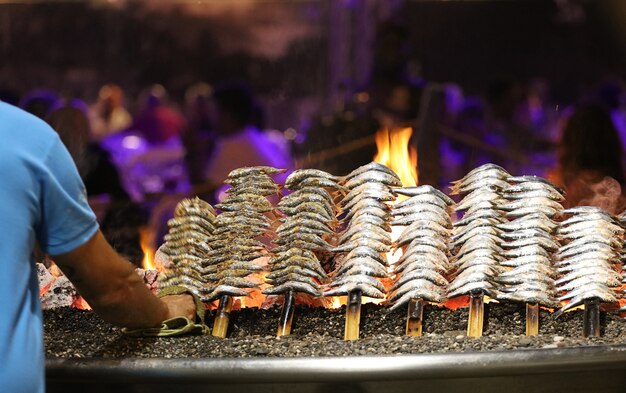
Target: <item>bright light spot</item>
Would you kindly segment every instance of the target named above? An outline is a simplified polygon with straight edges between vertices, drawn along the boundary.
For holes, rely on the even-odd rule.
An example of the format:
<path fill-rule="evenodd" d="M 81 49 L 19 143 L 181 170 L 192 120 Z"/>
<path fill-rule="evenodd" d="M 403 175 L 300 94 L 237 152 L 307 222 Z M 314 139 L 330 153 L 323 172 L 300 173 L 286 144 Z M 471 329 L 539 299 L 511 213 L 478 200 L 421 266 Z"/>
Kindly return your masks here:
<path fill-rule="evenodd" d="M 125 137 L 124 137 L 122 141 L 122 146 L 127 149 L 137 149 L 141 146 L 142 140 L 139 136 L 130 135 Z"/>
<path fill-rule="evenodd" d="M 285 139 L 290 140 L 295 140 L 297 136 L 298 133 L 297 132 L 294 128 L 289 128 L 284 131 L 284 135 Z"/>

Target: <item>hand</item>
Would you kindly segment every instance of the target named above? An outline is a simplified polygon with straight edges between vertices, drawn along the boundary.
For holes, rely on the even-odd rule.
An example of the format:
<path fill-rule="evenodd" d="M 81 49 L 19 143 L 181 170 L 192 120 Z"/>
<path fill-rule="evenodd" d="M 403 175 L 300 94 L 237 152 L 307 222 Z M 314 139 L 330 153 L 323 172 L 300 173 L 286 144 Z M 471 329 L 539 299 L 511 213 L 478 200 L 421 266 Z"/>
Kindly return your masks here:
<path fill-rule="evenodd" d="M 192 321 L 195 321 L 196 315 L 196 306 L 192 296 L 188 294 L 182 294 L 180 295 L 170 295 L 162 297 L 161 300 L 167 305 L 168 311 L 167 319 L 182 316 L 186 317 Z"/>

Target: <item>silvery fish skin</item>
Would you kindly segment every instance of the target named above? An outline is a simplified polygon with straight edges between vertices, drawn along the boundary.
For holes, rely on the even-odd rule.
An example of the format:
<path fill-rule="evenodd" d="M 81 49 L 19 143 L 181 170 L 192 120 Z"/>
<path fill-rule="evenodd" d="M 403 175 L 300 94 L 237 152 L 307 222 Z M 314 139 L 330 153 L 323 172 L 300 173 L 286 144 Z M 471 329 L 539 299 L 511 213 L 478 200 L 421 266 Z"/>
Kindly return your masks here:
<path fill-rule="evenodd" d="M 366 274 L 357 274 L 353 275 L 346 275 L 339 278 L 328 285 L 328 286 L 332 288 L 344 286 L 344 285 L 361 284 L 367 285 L 380 291 L 384 293 L 385 289 L 384 285 L 376 278 Z"/>
<path fill-rule="evenodd" d="M 610 251 L 589 251 L 563 260 L 557 263 L 557 265 L 561 265 L 566 264 L 572 265 L 585 262 L 593 259 L 613 264 L 619 263 L 621 262 L 619 254 L 616 251 L 612 250 Z"/>
<path fill-rule="evenodd" d="M 570 234 L 574 232 L 579 232 L 583 231 L 588 232 L 593 232 L 597 229 L 606 230 L 616 235 L 622 236 L 624 234 L 624 230 L 621 226 L 604 221 L 586 221 L 564 226 L 560 226 L 557 230 L 557 234 L 562 235 L 566 235 Z"/>
<path fill-rule="evenodd" d="M 489 187 L 501 190 L 509 186 L 509 184 L 506 180 L 500 179 L 496 177 L 483 177 L 466 185 L 462 186 L 455 187 L 450 190 L 452 195 L 469 193 L 480 188 Z"/>
<path fill-rule="evenodd" d="M 529 226 L 524 229 L 517 229 L 512 231 L 504 232 L 501 235 L 502 239 L 508 241 L 514 241 L 522 239 L 532 239 L 536 238 L 553 239 L 550 233 L 544 230 Z"/>
<path fill-rule="evenodd" d="M 339 296 L 348 294 L 354 291 L 359 291 L 365 296 L 375 298 L 385 298 L 385 293 L 376 288 L 366 284 L 362 283 L 349 283 L 336 287 L 332 288 L 323 292 L 323 296 Z"/>
<path fill-rule="evenodd" d="M 622 245 L 621 240 L 614 237 L 606 237 L 594 234 L 590 234 L 590 235 L 580 238 L 574 240 L 566 244 L 561 248 L 561 252 L 564 252 L 572 248 L 576 248 L 587 245 L 592 245 L 596 243 L 600 244 L 607 245 L 613 248 L 621 247 Z"/>
<path fill-rule="evenodd" d="M 380 204 L 384 206 L 367 206 L 363 208 L 359 209 L 354 209 L 349 212 L 343 220 L 350 220 L 353 218 L 355 219 L 361 216 L 367 215 L 371 215 L 383 219 L 386 223 L 390 218 L 390 210 L 388 206 Z"/>
<path fill-rule="evenodd" d="M 541 237 L 529 238 L 524 238 L 509 242 L 503 243 L 503 248 L 515 248 L 528 246 L 533 245 L 537 245 L 543 248 L 548 251 L 553 252 L 559 249 L 560 244 L 553 239 L 545 237 Z"/>
<path fill-rule="evenodd" d="M 591 230 L 577 231 L 568 231 L 568 233 L 559 233 L 558 238 L 562 240 L 575 240 L 579 239 L 584 238 L 592 234 L 597 235 L 608 238 L 614 237 L 616 234 L 609 229 L 601 227 L 597 227 Z"/>
<path fill-rule="evenodd" d="M 426 228 L 423 228 L 412 231 L 404 231 L 396 241 L 396 249 L 418 238 L 422 239 L 426 242 L 430 241 L 432 245 L 434 245 L 443 251 L 447 251 L 449 250 L 446 237 L 441 235 L 435 230 L 430 229 Z"/>
<path fill-rule="evenodd" d="M 219 297 L 224 295 L 239 296 L 249 296 L 250 289 L 249 291 L 244 288 L 226 285 L 221 285 L 214 287 L 210 287 L 202 292 L 201 300 L 204 302 L 209 302 Z"/>
<path fill-rule="evenodd" d="M 385 278 L 388 274 L 386 268 L 377 261 L 371 258 L 365 257 L 357 257 L 345 261 L 330 275 L 334 276 L 338 276 L 346 274 L 350 275 L 353 274 L 364 274 L 376 277 Z"/>
<path fill-rule="evenodd" d="M 608 212 L 602 211 L 598 211 L 600 212 L 595 212 L 579 214 L 572 215 L 572 216 L 564 220 L 559 224 L 562 226 L 567 226 L 578 223 L 588 221 L 604 221 L 615 224 L 619 224 L 619 221 L 612 216 Z"/>
<path fill-rule="evenodd" d="M 287 224 L 287 221 L 294 222 L 298 222 L 301 220 L 311 220 L 326 224 L 329 228 L 333 228 L 337 225 L 338 221 L 334 218 L 329 219 L 326 213 L 320 214 L 315 212 L 305 211 L 300 211 L 291 216 L 287 217 L 280 218 L 279 221 Z"/>
<path fill-rule="evenodd" d="M 518 186 L 511 188 L 512 187 L 507 188 L 505 192 L 502 196 L 505 200 L 512 201 L 516 201 L 521 199 L 530 198 L 548 198 L 554 201 L 559 202 L 563 202 L 565 199 L 564 194 L 551 190 L 540 187 L 532 187 L 528 190 L 521 190 Z"/>
<path fill-rule="evenodd" d="M 205 242 L 209 235 L 205 232 L 195 231 L 171 231 L 163 237 L 166 242 L 171 241 L 176 241 L 188 238 L 193 238 Z"/>
<path fill-rule="evenodd" d="M 453 228 L 452 237 L 453 242 L 457 238 L 463 236 L 467 232 L 472 231 L 476 228 L 485 226 L 493 228 L 496 228 L 496 225 L 501 223 L 500 221 L 495 219 L 489 218 L 478 218 L 471 221 L 467 224 L 462 226 L 457 226 Z"/>
<path fill-rule="evenodd" d="M 423 299 L 430 302 L 437 303 L 442 303 L 446 301 L 445 293 L 441 293 L 416 286 L 415 289 L 408 285 L 406 291 L 398 291 L 395 296 L 389 299 L 389 300 L 394 302 L 394 306 L 390 307 L 389 311 L 393 311 L 399 308 L 408 302 L 413 299 Z"/>
<path fill-rule="evenodd" d="M 267 274 L 266 279 L 277 279 L 283 276 L 293 274 L 298 274 L 298 275 L 311 277 L 321 281 L 327 280 L 328 276 L 325 274 L 320 274 L 319 270 L 314 270 L 303 267 L 296 265 L 291 265 L 293 266 L 288 266 L 282 269 L 276 269 L 271 272 Z"/>
<path fill-rule="evenodd" d="M 414 292 L 420 289 L 424 295 L 420 297 L 425 300 L 439 302 L 443 301 L 445 297 L 445 290 L 440 286 L 435 284 L 431 281 L 423 278 L 416 278 L 415 280 L 408 281 L 389 293 L 389 301 L 393 302 L 400 298 L 405 294 L 409 292 Z M 438 299 L 436 301 L 432 298 Z"/>
<path fill-rule="evenodd" d="M 268 166 L 256 166 L 252 167 L 244 167 L 238 168 L 232 171 L 228 175 L 228 179 L 234 179 L 246 176 L 271 175 L 280 174 L 286 172 L 286 169 L 280 169 Z"/>
<path fill-rule="evenodd" d="M 524 256 L 529 255 L 542 255 L 548 257 L 549 255 L 548 251 L 538 245 L 535 244 L 508 250 L 505 250 L 502 254 L 504 257 L 511 258 Z"/>
<path fill-rule="evenodd" d="M 503 223 L 507 221 L 500 212 L 496 210 L 490 210 L 484 209 L 482 210 L 478 210 L 471 215 L 465 215 L 462 219 L 455 222 L 453 224 L 454 227 L 462 227 L 466 226 L 474 221 L 478 219 L 486 219 L 491 220 L 496 223 Z"/>
<path fill-rule="evenodd" d="M 520 193 L 532 193 L 537 192 L 536 195 L 554 195 L 556 199 L 559 195 L 564 196 L 565 192 L 559 189 L 545 184 L 540 182 L 523 182 L 521 183 L 514 183 L 505 188 L 506 195 L 512 195 Z"/>
<path fill-rule="evenodd" d="M 562 283 L 558 284 L 558 291 L 569 291 L 584 287 L 590 283 L 590 277 L 586 276 L 584 276 Z M 610 287 L 617 287 L 621 285 L 621 277 L 618 278 L 610 276 L 605 278 L 603 276 L 601 280 L 593 280 L 596 282 L 600 282 Z"/>
<path fill-rule="evenodd" d="M 376 224 L 368 222 L 364 222 L 358 225 L 351 225 L 341 234 L 340 238 L 340 242 L 343 242 L 350 238 L 354 235 L 364 232 L 371 232 L 375 233 L 382 238 L 384 237 L 390 240 L 390 235 L 388 231 Z"/>
<path fill-rule="evenodd" d="M 168 227 L 172 228 L 173 227 L 185 225 L 194 224 L 199 226 L 203 228 L 210 233 L 214 230 L 215 226 L 210 222 L 204 218 L 193 216 L 187 216 L 185 217 L 178 217 L 170 219 L 167 222 Z"/>
<path fill-rule="evenodd" d="M 299 282 L 308 284 L 313 287 L 321 287 L 319 283 L 309 276 L 295 273 L 290 273 L 271 279 L 266 277 L 266 283 L 272 286 L 276 286 L 284 284 Z"/>
<path fill-rule="evenodd" d="M 397 274 L 404 271 L 408 271 L 419 268 L 425 268 L 437 271 L 442 274 L 446 273 L 451 269 L 447 259 L 443 260 L 430 254 L 413 254 L 402 261 L 402 263 L 394 264 L 393 272 Z"/>
<path fill-rule="evenodd" d="M 443 261 L 448 260 L 447 254 L 436 246 L 431 244 L 427 240 L 421 239 L 414 239 L 409 245 L 403 254 L 398 261 L 397 264 L 400 265 L 406 260 L 415 254 L 429 254 Z"/>
<path fill-rule="evenodd" d="M 384 191 L 380 192 L 369 189 L 363 192 L 358 196 L 353 198 L 348 202 L 344 203 L 345 199 L 342 202 L 344 210 L 351 210 L 357 205 L 365 200 L 373 200 L 379 202 L 395 201 L 395 196 L 388 191 Z"/>
<path fill-rule="evenodd" d="M 352 239 L 347 242 L 335 247 L 329 249 L 329 251 L 334 252 L 348 252 L 353 250 L 358 247 L 367 247 L 377 252 L 383 252 L 385 253 L 390 251 L 391 247 L 380 240 L 367 238 L 355 238 L 357 239 Z"/>
<path fill-rule="evenodd" d="M 458 296 L 470 294 L 475 293 L 482 293 L 490 296 L 491 297 L 498 297 L 499 291 L 495 284 L 490 281 L 478 281 L 474 282 L 468 282 L 464 285 L 454 290 L 448 292 L 447 295 L 448 298 L 453 298 Z"/>
<path fill-rule="evenodd" d="M 586 243 L 578 245 L 579 246 L 565 248 L 565 247 L 560 248 L 558 253 L 555 255 L 560 259 L 564 259 L 589 252 L 596 252 L 616 253 L 615 246 L 603 243 L 595 242 L 590 243 Z"/>
<path fill-rule="evenodd" d="M 498 259 L 491 256 L 480 256 L 471 260 L 467 260 L 461 263 L 454 263 L 454 275 L 452 276 L 458 275 L 464 271 L 471 268 L 473 269 L 480 265 L 486 265 L 495 269 L 499 272 L 501 270 L 500 265 Z"/>
<path fill-rule="evenodd" d="M 500 273 L 499 278 L 504 279 L 508 277 L 512 277 L 520 275 L 537 274 L 556 279 L 557 275 L 556 270 L 549 266 L 541 264 L 528 264 L 519 266 L 507 271 Z"/>
<path fill-rule="evenodd" d="M 552 261 L 549 256 L 541 255 L 528 255 L 519 257 L 508 259 L 503 260 L 500 264 L 505 267 L 516 267 L 525 265 L 530 264 L 539 264 L 547 266 L 552 266 Z"/>
<path fill-rule="evenodd" d="M 297 248 L 302 248 L 312 250 L 326 250 L 331 248 L 332 246 L 318 235 L 309 233 L 300 232 L 294 233 L 279 237 L 272 242 L 279 245 L 294 245 L 297 241 L 300 246 Z M 304 247 L 301 245 L 306 245 Z"/>
<path fill-rule="evenodd" d="M 319 194 L 311 193 L 292 193 L 287 196 L 282 198 L 276 206 L 280 209 L 283 207 L 294 207 L 298 205 L 306 202 L 311 203 L 318 203 L 326 208 L 330 209 L 331 211 L 334 210 L 334 204 L 331 200 L 330 202 L 323 196 Z"/>
<path fill-rule="evenodd" d="M 345 260 L 349 260 L 356 257 L 369 257 L 380 262 L 383 266 L 388 266 L 388 262 L 386 256 L 366 246 L 358 246 L 346 253 Z"/>
<path fill-rule="evenodd" d="M 513 232 L 530 228 L 548 233 L 553 233 L 559 224 L 542 213 L 535 213 L 533 214 L 525 215 L 503 224 L 498 225 L 498 228 L 507 231 Z"/>
<path fill-rule="evenodd" d="M 432 204 L 441 207 L 442 209 L 446 209 L 451 205 L 447 199 L 442 199 L 439 195 L 428 193 L 424 193 L 422 194 L 418 194 L 402 201 L 393 206 L 398 209 L 406 208 L 412 206 L 420 204 Z"/>
<path fill-rule="evenodd" d="M 499 209 L 506 211 L 510 211 L 523 208 L 532 208 L 538 206 L 550 207 L 557 211 L 563 210 L 563 206 L 558 202 L 548 198 L 544 197 L 528 197 L 525 198 L 507 202 L 499 205 Z"/>
<path fill-rule="evenodd" d="M 353 202 L 355 199 L 359 200 L 362 198 L 367 197 L 375 199 L 382 201 L 390 201 L 395 200 L 395 195 L 390 189 L 387 185 L 378 183 L 365 183 L 350 190 L 341 200 L 341 202 L 344 207 L 349 204 Z"/>
<path fill-rule="evenodd" d="M 205 276 L 206 280 L 209 282 L 213 282 L 221 280 L 227 277 L 245 277 L 253 273 L 251 270 L 245 269 L 226 269 L 228 270 L 223 270 L 216 273 L 209 274 Z"/>
<path fill-rule="evenodd" d="M 391 246 L 393 244 L 390 234 L 384 231 L 374 231 L 365 229 L 361 231 L 353 233 L 353 234 L 343 240 L 340 244 L 347 243 L 352 243 L 361 241 L 366 240 L 371 240 L 382 243 L 387 246 Z"/>
<path fill-rule="evenodd" d="M 296 282 L 287 282 L 276 286 L 268 287 L 261 292 L 266 295 L 274 295 L 283 294 L 292 291 L 306 293 L 315 297 L 321 297 L 321 290 L 316 286 L 314 286 L 309 283 L 294 281 Z"/>
<path fill-rule="evenodd" d="M 500 268 L 496 265 L 485 263 L 476 263 L 478 264 L 469 265 L 462 271 L 457 270 L 453 276 L 454 278 L 449 287 L 452 291 L 468 282 L 489 280 L 493 280 L 500 272 Z M 481 260 L 485 261 L 488 260 L 484 258 Z"/>
<path fill-rule="evenodd" d="M 412 224 L 413 222 L 425 220 L 434 222 L 440 226 L 451 229 L 452 227 L 452 223 L 450 217 L 446 214 L 442 214 L 434 213 L 426 211 L 427 212 L 419 212 L 412 214 L 394 217 L 391 222 L 391 226 L 404 226 Z"/>
<path fill-rule="evenodd" d="M 559 303 L 552 297 L 544 292 L 539 291 L 527 290 L 522 289 L 511 293 L 500 293 L 497 298 L 500 300 L 508 300 L 518 302 L 523 302 L 531 304 L 539 304 L 548 307 L 558 307 Z"/>
<path fill-rule="evenodd" d="M 502 240 L 499 235 L 503 232 L 500 229 L 488 226 L 481 226 L 465 231 L 462 233 L 455 236 L 453 235 L 451 239 L 451 249 L 458 248 L 466 242 L 471 241 L 472 238 L 479 236 L 484 237 L 488 237 L 497 244 L 501 244 Z"/>
<path fill-rule="evenodd" d="M 603 283 L 608 286 L 620 286 L 622 277 L 620 273 L 605 267 L 597 266 L 593 266 L 589 267 L 582 267 L 567 274 L 555 281 L 556 286 L 584 278 L 588 281 Z"/>
<path fill-rule="evenodd" d="M 394 174 L 392 175 L 384 172 L 376 171 L 368 171 L 349 178 L 343 185 L 346 189 L 352 189 L 360 185 L 371 182 L 376 183 L 381 183 L 389 186 L 393 186 L 398 187 L 402 186 L 400 179 Z"/>
<path fill-rule="evenodd" d="M 606 214 L 605 210 L 599 207 L 595 206 L 576 206 L 564 210 L 563 213 L 565 215 L 590 214 Z"/>
<path fill-rule="evenodd" d="M 250 200 L 246 202 L 224 203 L 217 204 L 214 206 L 222 211 L 227 211 L 238 212 L 242 210 L 250 210 L 258 212 L 268 212 L 273 210 L 274 208 L 271 204 L 265 197 L 260 197 L 255 200 Z"/>
<path fill-rule="evenodd" d="M 541 213 L 551 218 L 561 215 L 561 210 L 562 209 L 544 205 L 539 205 L 530 207 L 519 208 L 505 212 L 506 218 L 517 218 L 531 214 Z"/>
<path fill-rule="evenodd" d="M 467 173 L 464 177 L 459 180 L 452 181 L 451 188 L 456 189 L 466 186 L 475 182 L 479 180 L 491 178 L 501 180 L 505 180 L 510 176 L 507 171 L 503 168 L 494 164 L 485 164 L 474 169 Z"/>
<path fill-rule="evenodd" d="M 554 315 L 558 317 L 568 310 L 582 304 L 587 300 L 596 298 L 603 302 L 610 303 L 617 302 L 618 298 L 614 291 L 602 285 L 595 285 L 593 286 L 587 286 L 578 290 L 572 291 L 558 299 L 560 301 L 571 299 L 568 303 L 559 309 Z"/>
<path fill-rule="evenodd" d="M 362 225 L 369 225 L 369 224 L 378 226 L 385 231 L 390 232 L 391 228 L 386 218 L 369 214 L 362 214 L 360 215 L 353 216 L 349 223 L 348 228 L 354 228 L 358 227 Z"/>
<path fill-rule="evenodd" d="M 501 195 L 496 190 L 489 188 L 482 189 L 482 188 L 474 191 L 466 195 L 459 203 L 454 206 L 455 210 L 460 211 L 469 209 L 472 206 L 478 203 L 485 202 L 490 202 L 497 205 L 504 201 Z"/>
<path fill-rule="evenodd" d="M 439 205 L 441 204 L 421 203 L 417 203 L 412 205 L 406 206 L 404 208 L 400 208 L 396 205 L 393 206 L 392 215 L 394 217 L 409 215 L 413 215 L 419 213 L 424 213 L 437 214 L 443 216 L 450 216 L 451 212 L 449 208 Z"/>
<path fill-rule="evenodd" d="M 411 237 L 410 233 L 414 231 L 423 230 L 428 230 L 433 232 L 441 236 L 448 237 L 451 231 L 446 227 L 440 224 L 435 221 L 425 220 L 417 220 L 406 226 L 403 230 L 401 234 L 398 239 L 399 242 L 406 238 Z"/>
<path fill-rule="evenodd" d="M 290 189 L 294 189 L 300 182 L 308 178 L 321 178 L 337 182 L 341 179 L 337 176 L 331 175 L 330 173 L 317 169 L 299 169 L 294 171 L 289 175 L 285 181 L 285 186 Z"/>
<path fill-rule="evenodd" d="M 329 229 L 321 224 L 322 228 L 311 226 L 298 224 L 287 229 L 277 230 L 276 233 L 280 238 L 287 236 L 293 236 L 299 233 L 311 234 L 319 236 L 319 237 L 326 236 L 330 233 L 333 233 Z"/>
<path fill-rule="evenodd" d="M 375 162 L 371 162 L 359 167 L 349 173 L 344 179 L 349 180 L 357 176 L 361 175 L 365 173 L 374 172 L 381 172 L 388 175 L 394 177 L 398 176 L 388 167 L 382 164 Z"/>
<path fill-rule="evenodd" d="M 310 177 L 302 180 L 296 184 L 291 187 L 292 190 L 298 190 L 310 187 L 321 188 L 326 188 L 335 189 L 341 192 L 347 192 L 347 189 L 335 181 L 329 179 L 318 177 Z"/>
<path fill-rule="evenodd" d="M 408 271 L 403 274 L 395 281 L 390 290 L 394 291 L 402 286 L 408 282 L 417 279 L 424 279 L 431 282 L 436 285 L 443 287 L 448 286 L 448 281 L 444 276 L 437 272 L 432 270 L 426 269 L 416 269 L 414 270 Z"/>
<path fill-rule="evenodd" d="M 289 216 L 294 216 L 300 213 L 307 212 L 316 214 L 321 216 L 327 219 L 327 220 L 331 220 L 335 218 L 335 213 L 332 206 L 330 206 L 314 202 L 303 202 L 291 207 L 285 206 L 281 206 L 280 209 L 281 211 Z"/>
<path fill-rule="evenodd" d="M 459 266 L 463 264 L 468 261 L 478 258 L 483 257 L 491 258 L 500 261 L 504 258 L 502 256 L 488 249 L 478 249 L 469 252 L 461 256 L 455 256 L 452 262 L 456 265 Z"/>
<path fill-rule="evenodd" d="M 554 279 L 548 275 L 538 271 L 527 271 L 520 274 L 515 274 L 507 276 L 500 276 L 495 279 L 499 284 L 511 286 L 510 289 L 513 290 L 518 287 L 527 283 L 531 283 L 538 287 L 547 288 L 554 287 Z M 505 290 L 503 287 L 502 289 L 503 293 Z"/>
<path fill-rule="evenodd" d="M 436 196 L 445 202 L 447 205 L 451 206 L 455 203 L 451 198 L 444 193 L 437 189 L 429 185 L 421 185 L 423 186 L 411 187 L 393 188 L 393 191 L 398 194 L 411 197 L 424 194 L 431 194 Z"/>
<path fill-rule="evenodd" d="M 496 254 L 500 254 L 504 251 L 498 244 L 492 241 L 470 241 L 472 242 L 467 242 L 461 246 L 455 254 L 458 256 L 462 256 L 473 251 L 481 249 L 486 249 Z"/>
<path fill-rule="evenodd" d="M 321 232 L 328 233 L 333 233 L 332 226 L 327 222 L 309 218 L 304 216 L 297 215 L 291 217 L 278 226 L 276 230 L 277 234 L 288 233 L 294 232 L 303 227 L 317 230 Z"/>

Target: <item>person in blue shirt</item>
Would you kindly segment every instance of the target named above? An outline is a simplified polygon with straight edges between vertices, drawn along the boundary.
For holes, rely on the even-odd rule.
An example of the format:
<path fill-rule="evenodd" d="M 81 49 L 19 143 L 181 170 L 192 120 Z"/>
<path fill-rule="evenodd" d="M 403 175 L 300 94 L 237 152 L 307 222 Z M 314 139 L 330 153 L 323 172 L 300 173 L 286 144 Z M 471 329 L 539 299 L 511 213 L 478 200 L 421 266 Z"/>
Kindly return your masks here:
<path fill-rule="evenodd" d="M 184 294 L 157 299 L 144 284 L 132 265 L 115 252 L 100 232 L 95 216 L 87 202 L 85 189 L 72 159 L 56 132 L 41 120 L 11 105 L 0 102 L 0 344 L 0 391 L 16 393 L 44 391 L 44 352 L 39 291 L 33 252 L 36 244 L 46 253 L 50 255 L 95 311 L 107 322 L 130 328 L 157 327 L 162 321 L 177 316 L 194 317 L 195 307 L 192 297 Z"/>

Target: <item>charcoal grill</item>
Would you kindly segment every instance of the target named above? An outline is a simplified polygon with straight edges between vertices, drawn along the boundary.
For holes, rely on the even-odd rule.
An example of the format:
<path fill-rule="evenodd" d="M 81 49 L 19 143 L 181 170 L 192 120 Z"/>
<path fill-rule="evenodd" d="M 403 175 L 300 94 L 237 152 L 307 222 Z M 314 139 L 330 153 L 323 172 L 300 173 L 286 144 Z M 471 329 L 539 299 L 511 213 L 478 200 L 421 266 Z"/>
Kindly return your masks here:
<path fill-rule="evenodd" d="M 176 392 L 266 393 L 295 392 L 301 393 L 334 392 L 394 393 L 399 392 L 504 392 L 508 393 L 577 392 L 626 392 L 626 345 L 604 345 L 587 347 L 480 352 L 386 356 L 307 358 L 289 358 L 137 359 L 86 359 L 62 358 L 48 359 L 46 363 L 46 377 L 49 392 L 149 392 L 153 393 Z"/>

